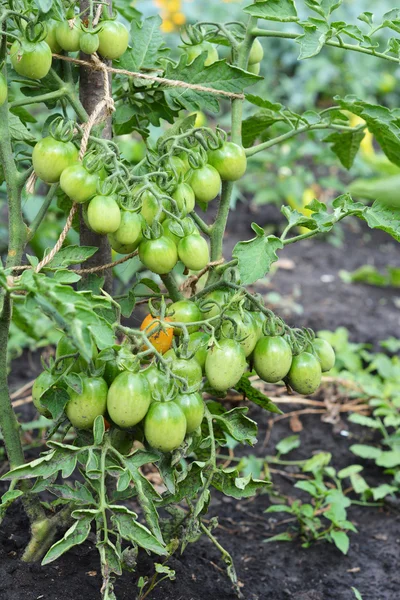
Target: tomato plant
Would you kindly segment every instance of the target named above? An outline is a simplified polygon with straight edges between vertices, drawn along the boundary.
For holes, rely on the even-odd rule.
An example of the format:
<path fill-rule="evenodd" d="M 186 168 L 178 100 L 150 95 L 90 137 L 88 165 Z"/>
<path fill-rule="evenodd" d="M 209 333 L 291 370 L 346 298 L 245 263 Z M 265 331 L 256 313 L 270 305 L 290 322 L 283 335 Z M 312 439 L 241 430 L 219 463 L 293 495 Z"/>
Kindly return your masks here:
<path fill-rule="evenodd" d="M 235 182 L 251 178 L 250 168 L 274 174 L 272 155 L 279 146 L 286 153 L 292 138 L 329 145 L 334 160 L 350 169 L 364 135 L 373 131 L 392 169 L 400 167 L 397 111 L 343 94 L 299 113 L 256 89 L 270 37 L 297 41 L 302 59 L 311 58 L 327 45 L 372 56 L 371 60 L 398 62 L 398 40 L 392 37 L 384 49 L 374 34 L 384 28 L 399 31 L 394 12 L 369 32 L 370 12 L 356 25 L 328 19 L 341 3 L 306 2 L 310 15 L 298 15 L 294 2 L 249 2 L 240 21 L 193 23 L 182 30 L 182 44 L 170 52 L 156 16 L 143 19 L 129 3 L 92 0 L 56 2 L 21 0 L 3 0 L 0 54 L 0 192 L 7 201 L 8 249 L 0 268 L 0 426 L 11 469 L 1 478 L 12 482 L 2 501 L 2 510 L 20 496 L 31 525 L 31 538 L 22 560 L 50 563 L 79 543 L 85 543 L 93 529 L 100 557 L 103 599 L 115 599 L 114 580 L 141 549 L 167 560 L 175 549 L 169 533 L 175 531 L 182 549 L 203 534 L 219 549 L 235 589 L 240 592 L 232 558 L 216 539 L 207 511 L 213 488 L 240 501 L 265 489 L 269 482 L 224 466 L 219 448 L 256 443 L 257 425 L 246 413 L 251 402 L 273 412 L 278 410 L 254 383 L 256 377 L 300 394 L 313 394 L 336 359 L 332 347 L 309 330 L 290 326 L 266 306 L 256 282 L 265 278 L 284 246 L 328 232 L 346 216 L 356 217 L 399 240 L 399 207 L 376 201 L 371 207 L 344 193 L 329 204 L 311 198 L 303 212 L 283 206 L 284 229 L 273 236 L 268 227 L 252 224 L 254 236 L 224 249 L 227 220 L 234 201 L 247 199 Z M 53 333 L 37 345 L 58 341 L 57 349 L 43 352 L 43 370 L 32 386 L 34 409 L 52 420 L 45 453 L 26 463 L 8 387 L 7 344 L 16 321 L 39 338 L 42 317 Z M 231 408 L 225 401 L 232 388 L 250 402 Z M 53 235 L 54 214 L 62 221 Z M 34 216 L 24 209 L 29 202 L 35 206 Z M 153 487 L 155 470 L 161 486 Z M 298 30 L 285 30 L 291 20 Z M 142 516 L 130 509 L 132 500 Z M 267 23 L 278 21 L 276 30 Z"/>

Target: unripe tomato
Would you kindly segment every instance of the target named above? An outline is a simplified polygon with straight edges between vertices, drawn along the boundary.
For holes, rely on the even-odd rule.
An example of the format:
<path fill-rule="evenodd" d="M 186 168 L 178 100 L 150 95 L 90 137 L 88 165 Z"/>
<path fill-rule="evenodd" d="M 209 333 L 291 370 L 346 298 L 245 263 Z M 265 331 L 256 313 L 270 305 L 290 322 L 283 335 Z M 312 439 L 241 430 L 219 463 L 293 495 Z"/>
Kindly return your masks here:
<path fill-rule="evenodd" d="M 266 319 L 265 314 L 260 311 L 250 311 L 250 315 L 251 315 L 256 326 L 258 338 L 259 339 L 264 336 L 263 335 L 263 327 L 265 320 Z"/>
<path fill-rule="evenodd" d="M 199 327 L 199 325 L 189 326 L 190 323 L 203 320 L 201 311 L 197 305 L 193 301 L 187 300 L 180 300 L 169 305 L 167 309 L 167 313 L 171 321 L 175 322 L 188 324 L 187 328 L 189 333 L 196 331 Z M 174 330 L 175 335 L 179 335 L 182 331 L 182 327 L 175 327 Z"/>
<path fill-rule="evenodd" d="M 96 173 L 89 173 L 82 164 L 79 163 L 74 165 L 70 166 L 63 170 L 60 177 L 60 188 L 75 202 L 80 203 L 84 203 L 90 200 L 96 193 L 97 185 L 99 178 Z"/>
<path fill-rule="evenodd" d="M 210 254 L 208 245 L 206 240 L 200 236 L 195 234 L 191 234 L 186 236 L 179 241 L 178 248 L 178 254 L 179 258 L 188 269 L 198 271 L 207 266 L 210 261 Z"/>
<path fill-rule="evenodd" d="M 175 220 L 171 218 L 167 218 L 163 223 L 162 225 L 163 229 L 163 235 L 173 241 L 176 246 L 177 247 L 179 243 L 182 238 L 181 238 L 172 231 L 171 226 L 172 224 L 176 222 Z"/>
<path fill-rule="evenodd" d="M 255 63 L 250 65 L 248 65 L 247 70 L 249 72 L 256 75 L 259 75 L 260 71 L 261 65 L 260 63 Z"/>
<path fill-rule="evenodd" d="M 59 23 L 56 29 L 55 33 L 57 42 L 62 49 L 68 52 L 75 52 L 79 51 L 80 47 L 80 40 L 82 33 L 80 26 L 80 18 L 75 18 L 75 19 Z"/>
<path fill-rule="evenodd" d="M 258 39 L 255 39 L 253 43 L 251 48 L 249 57 L 248 62 L 249 65 L 253 65 L 261 62 L 264 56 L 264 51 L 263 47 Z"/>
<path fill-rule="evenodd" d="M 108 361 L 105 365 L 104 374 L 103 372 L 103 377 L 109 387 L 117 376 L 123 372 L 124 368 L 120 369 L 117 364 L 116 361 Z"/>
<path fill-rule="evenodd" d="M 48 44 L 50 48 L 52 53 L 59 53 L 62 48 L 58 43 L 56 37 L 56 30 L 59 24 L 59 22 L 53 19 L 48 20 L 46 23 L 47 31 L 45 39 L 46 43 Z"/>
<path fill-rule="evenodd" d="M 34 147 L 32 155 L 32 162 L 35 173 L 41 179 L 47 183 L 53 183 L 58 182 L 62 173 L 66 168 L 78 162 L 78 150 L 72 142 L 64 142 L 56 140 L 52 137 L 48 136 L 39 141 Z"/>
<path fill-rule="evenodd" d="M 316 338 L 312 344 L 314 350 L 320 362 L 322 372 L 326 372 L 331 370 L 335 364 L 335 353 L 331 345 L 325 340 L 320 338 Z"/>
<path fill-rule="evenodd" d="M 136 245 L 136 248 L 142 239 L 142 228 L 144 225 L 144 220 L 141 214 L 125 210 L 121 210 L 121 220 L 120 225 L 116 232 L 113 235 L 116 241 L 122 245 Z"/>
<path fill-rule="evenodd" d="M 99 40 L 99 44 L 98 51 L 100 55 L 107 59 L 117 59 L 124 54 L 128 47 L 129 39 L 129 32 L 123 24 L 117 21 L 109 20 L 101 22 L 101 28 L 98 34 Z"/>
<path fill-rule="evenodd" d="M 155 239 L 143 240 L 139 246 L 139 257 L 144 266 L 153 272 L 159 274 L 167 274 L 173 269 L 177 262 L 178 258 L 177 249 L 175 243 L 170 239 L 162 235 L 160 238 Z"/>
<path fill-rule="evenodd" d="M 0 74 L 0 106 L 4 104 L 7 100 L 8 92 L 7 82 L 3 74 L 1 72 Z"/>
<path fill-rule="evenodd" d="M 195 351 L 194 358 L 199 364 L 204 371 L 205 363 L 208 351 L 208 344 L 210 337 L 208 333 L 198 331 L 191 334 L 190 333 L 188 347 L 189 354 Z"/>
<path fill-rule="evenodd" d="M 218 391 L 224 391 L 236 385 L 245 371 L 247 366 L 245 354 L 243 349 L 238 342 L 232 339 L 223 339 L 218 342 L 219 346 L 215 345 L 208 353 L 206 358 L 205 371 L 206 376 L 211 386 Z"/>
<path fill-rule="evenodd" d="M 138 424 L 145 416 L 151 403 L 151 394 L 150 387 L 146 378 L 142 373 L 132 373 L 128 371 L 124 371 L 113 381 L 108 392 L 107 403 L 107 408 L 109 416 L 115 424 L 122 428 L 128 428 Z"/>
<path fill-rule="evenodd" d="M 185 50 L 188 56 L 188 64 L 191 64 L 201 53 L 207 52 L 207 56 L 203 66 L 208 66 L 219 60 L 218 50 L 210 42 L 204 41 L 204 42 L 197 44 L 189 46 L 185 46 Z"/>
<path fill-rule="evenodd" d="M 43 371 L 36 379 L 33 385 L 32 390 L 32 400 L 35 407 L 40 414 L 48 418 L 52 418 L 51 412 L 43 405 L 41 401 L 41 397 L 45 391 L 49 389 L 52 383 L 53 379 L 52 375 L 47 371 Z"/>
<path fill-rule="evenodd" d="M 107 234 L 116 232 L 120 225 L 121 221 L 121 211 L 116 201 L 110 196 L 97 195 L 89 203 L 87 216 L 90 228 L 98 234 Z"/>
<path fill-rule="evenodd" d="M 196 111 L 190 114 L 192 115 L 196 115 L 196 119 L 194 123 L 194 127 L 203 127 L 207 125 L 207 118 L 205 114 L 201 111 Z"/>
<path fill-rule="evenodd" d="M 208 156 L 208 160 L 211 165 L 216 168 L 222 180 L 227 181 L 235 181 L 241 178 L 245 173 L 247 165 L 247 159 L 243 147 L 231 142 L 224 142 L 220 149 L 209 151 Z"/>
<path fill-rule="evenodd" d="M 202 369 L 198 362 L 193 358 L 191 359 L 177 359 L 173 361 L 170 367 L 173 374 L 183 378 L 187 381 L 187 387 L 197 386 L 201 383 L 202 379 Z M 181 385 L 179 381 L 179 385 Z"/>
<path fill-rule="evenodd" d="M 141 195 L 142 206 L 141 210 L 141 214 L 144 218 L 147 224 L 151 226 L 153 222 L 156 218 L 160 210 L 159 203 L 156 198 L 151 192 L 150 190 L 145 190 Z M 159 223 L 163 222 L 166 216 L 162 210 L 158 217 Z M 169 209 L 168 202 L 163 199 L 162 204 L 165 208 Z M 137 187 L 137 191 L 141 190 Z M 159 190 L 160 195 L 162 190 Z"/>
<path fill-rule="evenodd" d="M 66 335 L 63 335 L 59 340 L 57 344 L 55 358 L 56 356 L 56 360 L 64 356 L 75 354 L 78 352 L 76 348 Z M 71 365 L 73 365 L 69 372 L 78 373 L 86 370 L 89 364 L 80 356 L 76 358 L 71 357 L 63 360 L 62 363 L 63 370 L 67 369 Z M 91 345 L 92 359 L 96 358 L 98 351 L 95 343 L 92 339 Z"/>
<path fill-rule="evenodd" d="M 164 331 L 160 330 L 153 334 L 150 333 L 155 330 L 156 330 L 159 325 L 158 320 L 150 314 L 148 314 L 143 321 L 140 327 L 140 330 L 145 332 L 154 348 L 159 352 L 163 354 L 171 348 L 173 340 L 173 327 L 167 327 Z M 163 320 L 168 322 L 172 320 L 167 317 Z M 145 344 L 143 349 L 147 349 L 147 344 Z"/>
<path fill-rule="evenodd" d="M 255 347 L 258 339 L 258 333 L 256 325 L 250 315 L 247 311 L 243 311 L 243 315 L 239 311 L 229 310 L 224 313 L 230 319 L 223 322 L 221 329 L 224 336 L 228 338 L 236 339 L 245 352 L 245 356 L 247 357 L 251 354 Z"/>
<path fill-rule="evenodd" d="M 137 248 L 138 245 L 136 243 L 132 244 L 121 244 L 115 239 L 115 235 L 113 234 L 108 234 L 108 239 L 111 247 L 114 251 L 125 255 L 133 253 Z M 85 204 L 84 207 L 86 206 Z"/>
<path fill-rule="evenodd" d="M 167 402 L 153 402 L 146 416 L 144 424 L 144 431 L 145 437 L 150 446 L 164 452 L 170 452 L 178 447 L 183 443 L 186 433 L 187 425 L 185 416 L 181 408 L 172 400 Z"/>
<path fill-rule="evenodd" d="M 197 429 L 201 424 L 204 417 L 205 408 L 203 399 L 201 393 L 195 392 L 197 393 L 185 394 L 180 394 L 173 400 L 182 410 L 185 416 L 187 424 L 187 428 L 186 433 L 191 433 Z"/>
<path fill-rule="evenodd" d="M 203 320 L 209 319 L 216 316 L 220 314 L 222 309 L 226 303 L 230 293 L 225 290 L 221 289 L 217 289 L 210 292 L 204 296 L 200 303 L 200 306 L 202 309 Z"/>
<path fill-rule="evenodd" d="M 52 61 L 52 56 L 51 49 L 45 41 L 37 42 L 20 41 L 15 40 L 11 47 L 10 56 L 12 65 L 16 72 L 21 76 L 33 79 L 42 79 L 47 75 L 51 67 Z"/>
<path fill-rule="evenodd" d="M 160 393 L 162 395 L 166 391 L 168 384 L 168 379 L 166 374 L 161 371 L 154 363 L 151 366 L 141 372 L 145 375 L 149 384 L 152 395 L 152 402 L 154 399 L 153 393 L 156 392 Z"/>
<path fill-rule="evenodd" d="M 176 201 L 179 210 L 185 215 L 193 211 L 195 206 L 195 195 L 190 185 L 186 183 L 182 183 L 177 186 L 171 197 Z"/>
<path fill-rule="evenodd" d="M 168 162 L 166 166 L 166 172 L 170 172 L 171 178 L 178 177 L 178 179 L 186 174 L 187 170 L 188 170 L 185 162 L 177 155 L 174 155 L 170 157 Z"/>
<path fill-rule="evenodd" d="M 90 55 L 97 51 L 99 47 L 99 36 L 95 33 L 86 32 L 81 34 L 79 42 L 80 49 L 84 54 Z"/>
<path fill-rule="evenodd" d="M 65 408 L 65 412 L 72 425 L 78 429 L 92 429 L 95 420 L 97 416 L 105 414 L 107 405 L 107 394 L 108 388 L 104 379 L 99 377 L 90 377 L 82 376 L 82 393 L 80 394 L 74 391 L 70 391 L 70 399 Z"/>
<path fill-rule="evenodd" d="M 307 352 L 302 352 L 302 353 L 294 357 L 293 358 L 291 367 L 287 376 L 287 381 L 294 391 L 300 394 L 308 395 L 314 393 L 318 388 L 321 381 L 321 366 L 319 360 L 313 355 Z"/>
<path fill-rule="evenodd" d="M 217 170 L 212 165 L 206 164 L 206 165 L 198 169 L 193 170 L 190 179 L 190 185 L 195 193 L 196 200 L 207 203 L 213 200 L 220 193 L 221 185 L 221 178 Z"/>
<path fill-rule="evenodd" d="M 260 338 L 254 350 L 253 358 L 254 362 L 254 367 L 259 377 L 263 380 L 269 383 L 276 383 L 284 378 L 288 373 L 292 363 L 292 353 L 289 345 L 282 336 L 265 336 Z"/>

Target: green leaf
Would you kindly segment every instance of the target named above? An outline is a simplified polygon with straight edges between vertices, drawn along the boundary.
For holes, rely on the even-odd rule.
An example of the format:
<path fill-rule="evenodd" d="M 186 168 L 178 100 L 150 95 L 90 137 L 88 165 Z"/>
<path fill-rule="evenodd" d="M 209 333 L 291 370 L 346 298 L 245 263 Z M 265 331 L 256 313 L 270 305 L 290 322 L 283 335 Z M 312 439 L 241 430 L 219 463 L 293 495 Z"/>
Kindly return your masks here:
<path fill-rule="evenodd" d="M 310 472 L 314 473 L 319 471 L 330 463 L 332 456 L 329 452 L 320 452 L 308 460 L 303 466 L 303 472 Z"/>
<path fill-rule="evenodd" d="M 222 414 L 213 414 L 213 421 L 224 431 L 239 442 L 248 444 L 253 446 L 257 441 L 257 426 L 256 422 L 250 419 L 244 414 L 248 412 L 248 407 L 237 407 Z M 208 405 L 212 410 L 212 406 Z"/>
<path fill-rule="evenodd" d="M 350 481 L 355 493 L 359 494 L 363 494 L 365 492 L 370 489 L 370 487 L 363 477 L 357 473 L 353 473 L 355 474 L 350 475 Z"/>
<path fill-rule="evenodd" d="M 288 513 L 292 513 L 293 512 L 291 507 L 287 505 L 273 505 L 269 507 L 263 512 L 267 513 L 284 512 Z"/>
<path fill-rule="evenodd" d="M 256 479 L 250 474 L 245 477 L 241 477 L 239 469 L 219 469 L 213 476 L 211 485 L 224 494 L 238 499 L 243 498 L 248 498 L 254 496 L 259 491 L 271 485 L 268 481 Z"/>
<path fill-rule="evenodd" d="M 35 5 L 36 5 L 41 12 L 45 13 L 49 12 L 53 5 L 53 0 L 34 0 Z"/>
<path fill-rule="evenodd" d="M 14 141 L 20 141 L 31 142 L 35 140 L 35 138 L 28 130 L 25 126 L 17 116 L 11 112 L 9 112 L 9 122 L 8 124 L 11 137 Z"/>
<path fill-rule="evenodd" d="M 75 546 L 81 544 L 86 540 L 90 533 L 91 527 L 91 522 L 95 516 L 93 515 L 78 520 L 68 529 L 63 538 L 54 544 L 49 550 L 42 561 L 42 565 L 46 565 L 55 560 Z"/>
<path fill-rule="evenodd" d="M 349 421 L 356 424 L 373 429 L 378 429 L 382 427 L 381 423 L 378 419 L 374 419 L 370 417 L 364 415 L 356 414 L 358 413 L 354 413 L 349 416 Z"/>
<path fill-rule="evenodd" d="M 320 21 L 314 18 L 313 23 L 303 25 L 305 33 L 296 38 L 296 43 L 300 44 L 300 53 L 298 59 L 301 60 L 313 57 L 320 52 L 328 38 L 329 27 L 325 21 Z"/>
<path fill-rule="evenodd" d="M 0 511 L 0 520 L 2 520 L 8 507 L 19 497 L 23 495 L 23 492 L 20 490 L 10 490 L 3 494 L 1 498 Z"/>
<path fill-rule="evenodd" d="M 360 593 L 356 588 L 352 587 L 351 588 L 354 593 L 356 600 L 363 600 L 363 599 Z"/>
<path fill-rule="evenodd" d="M 356 155 L 360 147 L 360 144 L 366 134 L 362 129 L 357 131 L 341 132 L 334 132 L 323 140 L 326 142 L 332 144 L 331 149 L 337 156 L 342 164 L 346 169 L 350 169 L 352 166 Z"/>
<path fill-rule="evenodd" d="M 133 7 L 131 3 L 127 3 L 126 0 L 113 0 L 113 8 L 119 12 L 129 23 L 136 19 L 140 19 L 141 13 L 137 9 Z"/>
<path fill-rule="evenodd" d="M 76 246 L 72 245 L 60 249 L 52 260 L 46 265 L 46 269 L 58 269 L 61 267 L 67 267 L 71 265 L 80 264 L 84 262 L 91 257 L 98 251 L 98 247 L 84 246 Z"/>
<path fill-rule="evenodd" d="M 283 532 L 285 533 L 278 534 L 269 538 L 264 539 L 263 542 L 265 543 L 281 541 L 285 541 L 290 542 L 293 540 L 293 536 L 289 533 L 287 532 Z"/>
<path fill-rule="evenodd" d="M 64 499 L 73 501 L 74 503 L 81 504 L 88 504 L 95 505 L 96 502 L 88 488 L 80 482 L 75 482 L 75 487 L 72 487 L 66 484 L 62 484 L 58 485 L 57 484 L 49 485 L 47 489 L 52 493 L 57 496 Z"/>
<path fill-rule="evenodd" d="M 103 541 L 97 544 L 98 551 L 99 551 L 102 569 L 102 574 L 105 581 L 109 578 L 110 573 L 114 573 L 118 575 L 122 575 L 122 566 L 119 553 L 117 549 L 113 543 L 108 539 L 107 541 Z M 108 596 L 103 595 L 105 600 L 113 600 Z M 115 596 L 113 597 L 117 600 Z"/>
<path fill-rule="evenodd" d="M 116 505 L 110 505 L 109 507 L 112 512 L 112 516 L 111 518 L 118 530 L 121 536 L 126 540 L 158 555 L 167 556 L 167 551 L 164 545 L 145 527 L 137 521 L 137 515 L 125 507 Z"/>
<path fill-rule="evenodd" d="M 62 414 L 66 405 L 70 398 L 68 392 L 64 389 L 60 387 L 53 386 L 42 395 L 40 399 L 41 403 L 49 410 L 53 418 L 54 419 L 58 419 Z"/>
<path fill-rule="evenodd" d="M 267 20 L 282 22 L 295 22 L 299 20 L 294 0 L 266 0 L 262 1 L 257 1 L 256 3 L 244 8 L 243 11 L 255 17 L 258 17 Z"/>
<path fill-rule="evenodd" d="M 390 235 L 397 241 L 400 242 L 400 206 L 389 206 L 383 202 L 375 201 L 372 207 L 368 207 L 364 212 L 362 218 L 365 219 L 370 228 L 383 230 Z"/>
<path fill-rule="evenodd" d="M 160 31 L 160 27 L 162 20 L 158 14 L 147 18 L 143 21 L 135 20 L 131 23 L 131 48 L 123 54 L 119 62 L 121 68 L 137 72 L 143 69 L 151 69 L 158 67 L 161 59 L 167 51 L 164 44 L 164 39 Z"/>
<path fill-rule="evenodd" d="M 360 465 L 353 464 L 343 469 L 338 472 L 338 477 L 341 479 L 348 477 L 349 477 L 354 474 L 361 472 L 364 468 Z"/>
<path fill-rule="evenodd" d="M 283 414 L 281 410 L 275 405 L 271 399 L 270 399 L 258 389 L 254 388 L 250 379 L 250 373 L 242 376 L 239 382 L 235 385 L 235 389 L 239 392 L 243 393 L 244 397 L 249 400 L 255 404 L 272 413 L 279 414 Z"/>
<path fill-rule="evenodd" d="M 342 553 L 346 555 L 348 551 L 349 547 L 349 538 L 347 534 L 345 532 L 341 531 L 334 531 L 336 530 L 330 532 L 333 542 L 336 546 Z"/>
<path fill-rule="evenodd" d="M 278 122 L 283 121 L 283 117 L 279 114 L 275 113 L 270 110 L 263 109 L 250 116 L 243 121 L 242 126 L 243 146 L 247 148 L 252 146 L 258 137 L 274 124 Z"/>
<path fill-rule="evenodd" d="M 276 443 L 276 449 L 281 455 L 287 454 L 294 449 L 298 448 L 301 444 L 300 437 L 299 435 L 294 435 L 281 439 L 277 445 Z"/>
<path fill-rule="evenodd" d="M 261 108 L 269 110 L 275 112 L 280 112 L 284 107 L 281 103 L 274 103 L 269 100 L 263 98 L 259 96 L 250 94 L 246 94 L 246 100 L 252 104 Z"/>
<path fill-rule="evenodd" d="M 94 422 L 93 428 L 94 444 L 96 445 L 100 445 L 102 444 L 105 432 L 105 424 L 104 419 L 102 415 L 98 415 L 100 416 L 97 416 Z"/>
<path fill-rule="evenodd" d="M 382 451 L 381 449 L 372 446 L 360 444 L 355 444 L 351 446 L 350 445 L 350 449 L 355 455 L 365 459 L 375 459 L 379 457 Z"/>
<path fill-rule="evenodd" d="M 54 473 L 62 469 L 71 456 L 70 451 L 54 450 L 26 464 L 16 467 L 1 477 L 1 479 L 9 480 L 18 479 L 23 479 L 39 477 L 48 477 Z M 79 452 L 81 448 L 74 448 L 74 452 Z"/>
<path fill-rule="evenodd" d="M 388 451 L 382 451 L 380 455 L 376 460 L 376 465 L 386 468 L 391 468 L 396 467 L 400 465 L 400 449 L 396 450 Z"/>
<path fill-rule="evenodd" d="M 313 497 L 315 497 L 319 495 L 319 493 L 312 481 L 301 481 L 296 483 L 294 487 L 295 487 L 304 491 L 311 495 Z"/>
<path fill-rule="evenodd" d="M 250 240 L 242 242 L 238 242 L 235 246 L 232 253 L 233 257 L 238 259 L 238 267 L 240 275 L 240 280 L 243 285 L 249 285 L 264 277 L 270 270 L 272 263 L 277 260 L 276 250 L 283 248 L 283 244 L 280 239 L 272 235 L 267 235 L 254 222 L 251 227 L 256 231 L 257 236 Z"/>

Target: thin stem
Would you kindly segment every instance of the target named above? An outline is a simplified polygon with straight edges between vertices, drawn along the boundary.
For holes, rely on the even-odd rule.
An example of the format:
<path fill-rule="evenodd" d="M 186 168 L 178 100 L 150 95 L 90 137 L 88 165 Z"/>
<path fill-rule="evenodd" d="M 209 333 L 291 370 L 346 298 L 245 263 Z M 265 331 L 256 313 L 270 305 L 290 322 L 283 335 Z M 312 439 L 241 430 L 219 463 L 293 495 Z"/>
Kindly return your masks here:
<path fill-rule="evenodd" d="M 175 302 L 183 299 L 183 296 L 179 289 L 179 288 L 171 272 L 165 275 L 161 275 L 161 278 L 169 294 L 171 299 Z"/>
<path fill-rule="evenodd" d="M 50 188 L 43 202 L 41 207 L 32 222 L 28 230 L 28 234 L 27 238 L 28 242 L 33 238 L 37 231 L 45 216 L 52 201 L 56 194 L 58 188 L 58 184 L 53 184 Z"/>
<path fill-rule="evenodd" d="M 370 55 L 390 61 L 398 64 L 398 58 L 392 57 L 386 54 L 376 51 L 372 49 L 364 48 L 358 45 L 353 44 L 349 44 L 330 39 L 330 40 L 325 41 L 325 45 L 331 46 Z M 291 39 L 296 39 L 300 37 L 300 33 L 289 32 L 270 30 L 266 30 L 259 28 L 255 28 L 252 32 L 255 37 L 267 37 Z"/>
<path fill-rule="evenodd" d="M 43 102 L 59 99 L 67 95 L 67 91 L 64 87 L 59 89 L 45 94 L 29 97 L 24 97 L 11 103 L 10 104 L 10 108 L 13 108 L 21 106 L 25 106 L 33 104 L 37 104 Z"/>
<path fill-rule="evenodd" d="M 203 220 L 197 213 L 193 212 L 192 211 L 191 216 L 192 218 L 195 222 L 201 231 L 207 235 L 210 236 L 212 229 L 209 225 L 206 224 Z"/>

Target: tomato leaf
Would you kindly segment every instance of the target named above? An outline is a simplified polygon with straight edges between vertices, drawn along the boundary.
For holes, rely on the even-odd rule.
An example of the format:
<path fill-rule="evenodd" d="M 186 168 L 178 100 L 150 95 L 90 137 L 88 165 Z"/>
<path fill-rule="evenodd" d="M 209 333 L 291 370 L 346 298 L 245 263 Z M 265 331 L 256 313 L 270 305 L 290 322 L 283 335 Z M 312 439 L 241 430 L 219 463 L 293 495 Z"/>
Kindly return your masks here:
<path fill-rule="evenodd" d="M 257 441 L 257 423 L 246 416 L 248 409 L 247 407 L 237 407 L 229 411 L 224 412 L 221 414 L 213 414 L 213 421 L 225 432 L 239 442 L 253 446 Z M 208 404 L 209 409 L 213 410 L 212 404 Z"/>
<path fill-rule="evenodd" d="M 75 546 L 81 544 L 86 540 L 90 533 L 91 527 L 91 522 L 95 516 L 93 515 L 78 520 L 68 529 L 63 538 L 54 544 L 49 550 L 42 561 L 42 565 L 45 565 L 59 558 L 63 554 Z"/>
<path fill-rule="evenodd" d="M 161 34 L 160 27 L 162 20 L 158 14 L 147 18 L 141 22 L 137 20 L 133 20 L 131 24 L 131 48 L 127 50 L 119 60 L 119 67 L 130 71 L 137 72 L 143 69 L 153 69 L 160 65 L 160 60 L 168 50 L 165 46 L 163 37 Z"/>
<path fill-rule="evenodd" d="M 250 374 L 246 374 L 241 377 L 238 383 L 234 386 L 236 390 L 244 394 L 245 398 L 246 398 L 255 404 L 270 412 L 278 414 L 283 414 L 281 410 L 264 394 L 258 389 L 253 387 L 252 383 L 249 378 Z"/>
<path fill-rule="evenodd" d="M 52 260 L 46 265 L 46 269 L 58 269 L 61 267 L 67 267 L 71 265 L 82 263 L 94 255 L 98 251 L 98 247 L 88 246 L 69 246 L 60 249 Z"/>
<path fill-rule="evenodd" d="M 233 497 L 237 499 L 253 497 L 258 491 L 262 490 L 271 485 L 270 481 L 256 479 L 250 474 L 245 477 L 241 477 L 238 469 L 219 469 L 213 476 L 211 485 L 228 496 Z"/>
<path fill-rule="evenodd" d="M 363 219 L 368 223 L 369 227 L 382 230 L 391 235 L 396 241 L 400 241 L 400 205 L 396 206 L 390 206 L 382 202 L 375 201 L 373 205 L 365 210 L 362 216 Z"/>
<path fill-rule="evenodd" d="M 247 13 L 253 16 L 268 20 L 282 22 L 295 22 L 299 20 L 294 0 L 266 0 L 262 1 L 257 1 L 256 3 L 246 7 L 242 10 Z"/>
<path fill-rule="evenodd" d="M 332 144 L 331 149 L 338 157 L 341 163 L 346 169 L 350 169 L 352 166 L 356 155 L 360 147 L 360 144 L 365 135 L 365 131 L 359 130 L 358 131 L 338 132 L 333 133 L 324 139 L 325 142 Z"/>
<path fill-rule="evenodd" d="M 334 531 L 336 530 L 330 532 L 333 542 L 336 546 L 343 554 L 347 554 L 349 547 L 349 538 L 347 534 L 345 532 L 341 531 Z"/>
<path fill-rule="evenodd" d="M 111 518 L 118 530 L 122 538 L 145 549 L 160 555 L 167 556 L 167 551 L 164 545 L 144 526 L 137 521 L 137 514 L 136 514 L 123 506 L 114 505 L 110 505 L 109 508 L 112 512 Z"/>
<path fill-rule="evenodd" d="M 276 237 L 272 235 L 267 236 L 254 222 L 252 225 L 253 229 L 258 228 L 256 237 L 250 240 L 242 242 L 238 242 L 234 247 L 232 255 L 238 259 L 238 267 L 242 285 L 249 285 L 264 277 L 270 270 L 272 263 L 277 260 L 276 250 L 283 248 L 283 242 Z"/>
<path fill-rule="evenodd" d="M 300 45 L 300 53 L 298 59 L 301 60 L 313 57 L 319 53 L 323 47 L 329 36 L 329 26 L 325 21 L 314 19 L 312 23 L 303 24 L 304 32 L 305 33 L 296 38 L 296 42 Z"/>

